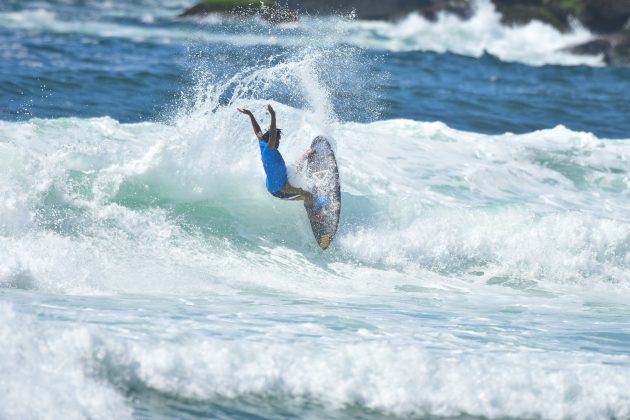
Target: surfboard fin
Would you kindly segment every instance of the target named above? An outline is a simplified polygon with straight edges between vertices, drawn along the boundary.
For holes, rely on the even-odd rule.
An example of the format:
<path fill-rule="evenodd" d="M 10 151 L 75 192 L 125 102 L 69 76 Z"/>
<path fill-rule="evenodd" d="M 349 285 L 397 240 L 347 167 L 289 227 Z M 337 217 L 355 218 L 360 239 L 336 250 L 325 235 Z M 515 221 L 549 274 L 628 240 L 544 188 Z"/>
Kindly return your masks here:
<path fill-rule="evenodd" d="M 320 247 L 324 249 L 325 250 L 330 244 L 330 235 L 328 234 L 323 234 L 320 240 Z"/>

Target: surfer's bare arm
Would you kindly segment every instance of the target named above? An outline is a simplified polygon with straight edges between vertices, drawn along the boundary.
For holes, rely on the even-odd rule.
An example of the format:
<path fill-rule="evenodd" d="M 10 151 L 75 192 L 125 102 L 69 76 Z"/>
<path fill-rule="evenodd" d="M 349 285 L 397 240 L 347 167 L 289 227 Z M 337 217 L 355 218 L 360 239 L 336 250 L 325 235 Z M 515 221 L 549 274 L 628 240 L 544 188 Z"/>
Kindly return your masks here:
<path fill-rule="evenodd" d="M 277 147 L 277 137 L 276 118 L 275 111 L 270 104 L 266 107 L 271 115 L 271 122 L 269 132 L 268 148 L 271 149 L 276 149 Z"/>
<path fill-rule="evenodd" d="M 260 139 L 264 136 L 261 129 L 252 112 L 246 109 L 237 108 L 239 112 L 249 116 L 254 131 L 257 137 Z"/>
<path fill-rule="evenodd" d="M 311 148 L 309 148 L 295 163 L 297 171 L 301 171 L 304 165 L 304 164 L 309 157 L 315 153 L 315 151 Z"/>

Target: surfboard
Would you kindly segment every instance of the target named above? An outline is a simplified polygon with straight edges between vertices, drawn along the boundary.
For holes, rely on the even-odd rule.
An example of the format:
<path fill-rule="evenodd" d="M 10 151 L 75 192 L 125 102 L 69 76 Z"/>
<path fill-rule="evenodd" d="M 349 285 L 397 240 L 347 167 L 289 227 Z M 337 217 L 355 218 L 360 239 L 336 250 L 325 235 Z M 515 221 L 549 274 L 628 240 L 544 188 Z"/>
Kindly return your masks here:
<path fill-rule="evenodd" d="M 305 205 L 313 233 L 318 244 L 324 251 L 328 248 L 334 239 L 338 226 L 341 207 L 340 183 L 337 162 L 332 147 L 326 138 L 319 136 L 312 141 L 311 148 L 316 152 L 308 157 L 306 165 L 306 175 L 312 188 L 311 192 L 314 198 L 313 202 Z"/>

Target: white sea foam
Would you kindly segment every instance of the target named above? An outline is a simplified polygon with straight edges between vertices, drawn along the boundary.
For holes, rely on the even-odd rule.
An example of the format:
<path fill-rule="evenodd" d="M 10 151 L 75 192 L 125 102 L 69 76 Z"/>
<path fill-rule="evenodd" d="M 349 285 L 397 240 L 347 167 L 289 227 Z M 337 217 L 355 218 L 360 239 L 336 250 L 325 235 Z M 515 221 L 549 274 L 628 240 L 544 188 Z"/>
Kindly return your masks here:
<path fill-rule="evenodd" d="M 90 372 L 86 365 L 94 355 L 91 354 L 91 337 L 89 331 L 85 328 L 66 331 L 59 329 L 48 331 L 37 324 L 34 319 L 15 312 L 10 305 L 0 303 L 0 344 L 3 349 L 3 355 L 0 359 L 0 374 L 3 379 L 0 383 L 0 418 L 35 418 L 61 417 L 69 419 L 91 418 L 100 419 L 116 417 L 130 417 L 131 411 L 125 400 L 112 386 L 90 376 Z"/>
<path fill-rule="evenodd" d="M 602 57 L 573 55 L 563 51 L 565 48 L 588 41 L 594 36 L 575 22 L 571 32 L 566 34 L 561 33 L 549 25 L 536 21 L 525 25 L 510 27 L 502 24 L 500 15 L 489 0 L 475 1 L 475 12 L 471 19 L 463 19 L 447 13 L 440 13 L 435 23 L 426 19 L 417 14 L 413 14 L 398 22 L 366 22 L 358 21 L 349 23 L 348 37 L 351 42 L 366 48 L 373 48 L 391 51 L 431 51 L 440 53 L 449 52 L 476 57 L 489 53 L 505 61 L 521 62 L 531 65 L 556 64 L 565 65 L 602 65 Z"/>
<path fill-rule="evenodd" d="M 17 155 L 26 163 L 10 165 L 0 187 L 7 193 L 3 204 L 2 283 L 10 285 L 29 277 L 32 287 L 50 290 L 149 290 L 169 292 L 214 287 L 219 284 L 250 284 L 252 271 L 271 270 L 269 276 L 261 275 L 253 283 L 300 293 L 343 293 L 359 287 L 343 274 L 351 271 L 356 259 L 367 265 L 382 264 L 394 270 L 425 270 L 456 275 L 481 271 L 485 280 L 501 277 L 532 281 L 586 285 L 598 283 L 628 287 L 630 224 L 625 212 L 630 192 L 627 141 L 608 141 L 561 127 L 529 134 L 493 136 L 456 131 L 442 124 L 401 120 L 362 124 L 329 121 L 327 131 L 337 142 L 345 205 L 335 251 L 349 258 L 335 266 L 341 287 L 332 292 L 318 284 L 319 268 L 303 257 L 316 251 L 300 205 L 275 201 L 264 192 L 258 153 L 245 119 L 230 106 L 208 114 L 192 112 L 182 126 L 154 123 L 122 124 L 110 119 L 35 120 L 24 123 L 0 122 L 0 137 L 12 139 L 2 145 L 7 159 Z M 288 161 L 296 159 L 319 130 L 321 117 L 275 103 L 284 130 L 283 151 Z M 189 231 L 187 217 L 171 207 L 178 204 L 200 206 L 224 216 Z M 170 206 L 125 205 L 125 187 L 135 196 L 146 194 L 148 200 L 169 200 Z M 259 256 L 271 248 L 284 264 L 274 265 Z M 197 280 L 182 286 L 172 280 L 183 270 Z M 400 279 L 393 272 L 391 281 L 366 290 L 391 290 Z M 263 101 L 241 102 L 260 114 Z"/>
<path fill-rule="evenodd" d="M 204 400 L 216 395 L 231 398 L 249 394 L 266 396 L 284 394 L 294 398 L 312 398 L 334 408 L 357 405 L 399 415 L 422 414 L 453 416 L 463 413 L 491 417 L 534 417 L 542 415 L 552 417 L 590 418 L 608 412 L 620 417 L 629 415 L 627 389 L 630 385 L 628 367 L 591 365 L 587 355 L 554 353 L 521 352 L 517 355 L 503 354 L 468 354 L 455 361 L 437 358 L 421 347 L 382 342 L 329 346 L 322 348 L 253 343 L 237 344 L 211 341 L 183 348 L 171 346 L 154 350 L 134 347 L 128 354 L 114 354 L 113 363 L 124 361 L 126 365 L 117 367 L 122 370 L 133 365 L 141 381 L 154 388 L 179 397 Z M 628 363 L 627 357 L 610 358 L 611 363 Z M 595 392 L 604 387 L 608 392 Z"/>
<path fill-rule="evenodd" d="M 399 335 L 390 328 L 387 339 L 377 334 L 366 338 L 360 330 L 337 338 L 320 325 L 303 323 L 296 325 L 293 333 L 278 327 L 266 330 L 265 338 L 228 340 L 192 335 L 174 327 L 168 319 L 161 320 L 162 339 L 157 342 L 137 331 L 132 340 L 107 328 L 46 326 L 4 304 L 0 307 L 0 342 L 5 350 L 0 366 L 0 373 L 7 379 L 0 384 L 0 416 L 38 417 L 46 413 L 72 418 L 130 418 L 130 402 L 119 393 L 145 389 L 170 398 L 202 404 L 238 398 L 279 398 L 320 403 L 332 410 L 356 405 L 388 414 L 457 416 L 463 413 L 493 418 L 510 417 L 592 418 L 607 415 L 623 417 L 629 416 L 630 362 L 627 355 L 611 356 L 577 351 L 522 349 L 516 351 L 490 342 L 466 348 L 454 334 L 447 332 L 427 334 L 422 341 L 408 340 L 409 334 Z M 450 344 L 461 348 L 456 357 L 445 357 L 443 352 Z M 33 383 L 38 384 L 37 398 L 28 398 Z M 302 340 L 289 345 L 285 340 L 294 334 Z M 128 314 L 125 325 L 136 321 L 134 315 Z"/>

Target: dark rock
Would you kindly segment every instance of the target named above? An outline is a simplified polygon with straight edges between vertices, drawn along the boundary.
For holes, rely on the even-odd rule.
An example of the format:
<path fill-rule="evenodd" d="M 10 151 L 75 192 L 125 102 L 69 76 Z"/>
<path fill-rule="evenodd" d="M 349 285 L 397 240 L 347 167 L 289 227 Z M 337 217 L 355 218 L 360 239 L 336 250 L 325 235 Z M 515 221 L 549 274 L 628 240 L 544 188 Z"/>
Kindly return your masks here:
<path fill-rule="evenodd" d="M 181 13 L 178 17 L 182 17 L 201 16 L 213 13 L 226 14 L 249 15 L 253 15 L 257 13 L 261 6 L 253 4 L 244 4 L 240 2 L 221 2 L 217 3 L 211 2 L 202 2 L 199 3 Z"/>
<path fill-rule="evenodd" d="M 181 13 L 178 17 L 182 17 L 201 16 L 213 13 L 224 14 L 240 17 L 249 17 L 257 15 L 272 23 L 292 22 L 297 20 L 298 16 L 297 11 L 290 9 L 284 5 L 275 3 L 273 0 L 211 0 L 205 0 Z"/>
<path fill-rule="evenodd" d="M 548 24 L 563 32 L 569 30 L 569 24 L 568 15 L 555 12 L 543 6 L 528 4 L 514 4 L 510 5 L 500 4 L 496 4 L 496 8 L 502 14 L 502 22 L 507 25 L 524 25 L 534 20 L 537 20 Z"/>
<path fill-rule="evenodd" d="M 614 35 L 613 47 L 611 53 L 610 64 L 619 65 L 623 65 L 627 66 L 630 65 L 630 30 Z"/>
<path fill-rule="evenodd" d="M 630 21 L 630 0 L 491 0 L 502 15 L 504 24 L 525 24 L 533 20 L 538 20 L 549 24 L 563 32 L 571 29 L 571 19 L 576 19 L 593 32 L 604 34 L 609 34 L 622 30 Z"/>
<path fill-rule="evenodd" d="M 472 9 L 470 0 L 342 0 L 336 1 L 308 0 L 285 0 L 285 4 L 293 10 L 297 10 L 302 14 L 318 15 L 347 14 L 354 11 L 358 19 L 369 20 L 395 20 L 406 16 L 413 12 L 417 12 L 433 20 L 440 11 L 450 12 L 463 17 L 469 17 Z"/>
<path fill-rule="evenodd" d="M 206 9 L 205 4 L 199 3 L 187 9 L 183 12 L 176 16 L 180 18 L 184 17 L 197 16 L 207 14 L 211 12 Z"/>
<path fill-rule="evenodd" d="M 448 1 L 434 1 L 421 7 L 418 7 L 415 11 L 427 18 L 431 20 L 435 20 L 439 12 L 446 12 L 466 19 L 471 17 L 474 11 L 472 2 L 465 0 L 450 0 Z"/>
<path fill-rule="evenodd" d="M 469 17 L 472 9 L 472 0 L 296 0 L 262 0 L 263 7 L 260 0 L 202 0 L 199 4 L 183 12 L 180 16 L 187 16 L 210 13 L 234 13 L 242 15 L 258 14 L 261 9 L 270 8 L 283 12 L 270 13 L 279 21 L 295 19 L 296 14 L 323 15 L 356 13 L 357 19 L 377 20 L 393 20 L 401 18 L 413 12 L 417 12 L 430 19 L 434 19 L 440 11 L 450 12 L 462 17 Z M 525 24 L 533 20 L 545 22 L 562 31 L 569 31 L 571 18 L 577 18 L 588 28 L 599 33 L 611 33 L 621 30 L 630 18 L 630 0 L 491 0 L 502 15 L 505 24 Z"/>
<path fill-rule="evenodd" d="M 502 14 L 505 24 L 523 24 L 533 20 L 539 20 L 550 24 L 560 30 L 565 31 L 570 29 L 570 18 L 576 18 L 589 29 L 598 33 L 612 33 L 623 29 L 630 19 L 630 0 L 492 0 L 496 7 Z"/>
<path fill-rule="evenodd" d="M 610 63 L 611 57 L 612 42 L 608 39 L 600 38 L 581 44 L 568 48 L 567 51 L 573 54 L 582 55 L 603 55 L 605 63 Z"/>
<path fill-rule="evenodd" d="M 585 0 L 492 0 L 496 8 L 502 15 L 503 22 L 506 24 L 526 24 L 534 20 L 542 21 L 564 32 L 570 30 L 570 21 L 572 17 L 578 18 L 585 8 Z"/>
<path fill-rule="evenodd" d="M 586 55 L 603 55 L 606 63 L 613 65 L 630 65 L 630 30 L 610 35 L 605 35 L 599 38 L 567 49 L 570 53 Z"/>
<path fill-rule="evenodd" d="M 395 20 L 406 16 L 413 12 L 417 12 L 430 19 L 435 19 L 438 13 L 443 11 L 455 14 L 462 17 L 470 17 L 472 9 L 470 0 L 343 0 L 335 1 L 313 0 L 266 0 L 261 8 L 260 1 L 250 0 L 205 0 L 180 14 L 179 17 L 185 17 L 216 13 L 248 16 L 259 14 L 264 18 L 269 15 L 273 16 L 273 20 L 281 21 L 294 20 L 300 15 L 331 15 L 336 14 L 347 15 L 353 12 L 358 19 L 367 20 Z"/>
<path fill-rule="evenodd" d="M 599 33 L 611 33 L 621 31 L 628 22 L 630 18 L 630 0 L 584 0 L 585 4 L 584 8 L 579 18 L 587 28 Z"/>

